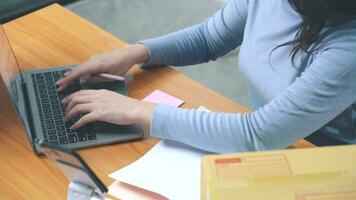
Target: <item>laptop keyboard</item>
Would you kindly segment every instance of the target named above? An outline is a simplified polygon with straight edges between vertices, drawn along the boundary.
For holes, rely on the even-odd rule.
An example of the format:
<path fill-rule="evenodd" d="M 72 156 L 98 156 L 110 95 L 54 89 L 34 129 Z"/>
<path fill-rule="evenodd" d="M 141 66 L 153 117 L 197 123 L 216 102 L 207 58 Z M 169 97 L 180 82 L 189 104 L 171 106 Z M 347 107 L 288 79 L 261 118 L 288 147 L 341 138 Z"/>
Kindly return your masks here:
<path fill-rule="evenodd" d="M 77 116 L 69 122 L 65 123 L 64 118 L 66 106 L 61 103 L 62 99 L 72 93 L 76 91 L 80 90 L 81 86 L 78 80 L 71 85 L 62 92 L 58 92 L 55 84 L 59 79 L 63 77 L 65 72 L 70 71 L 69 70 L 64 70 L 49 72 L 32 74 L 32 78 L 33 84 L 35 90 L 35 94 L 37 102 L 37 106 L 40 117 L 40 122 L 45 142 L 56 144 L 71 144 L 88 141 L 89 140 L 95 140 L 97 139 L 94 128 L 92 124 L 88 124 L 78 129 L 70 131 L 72 130 L 68 129 L 82 116 Z"/>

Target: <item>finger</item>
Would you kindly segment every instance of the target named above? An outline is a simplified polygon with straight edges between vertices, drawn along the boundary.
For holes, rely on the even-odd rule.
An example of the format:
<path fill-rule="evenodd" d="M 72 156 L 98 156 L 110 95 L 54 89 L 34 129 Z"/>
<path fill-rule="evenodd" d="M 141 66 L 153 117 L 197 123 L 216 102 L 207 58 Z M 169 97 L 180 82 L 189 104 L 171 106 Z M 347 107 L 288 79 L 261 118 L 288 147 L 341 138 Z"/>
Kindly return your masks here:
<path fill-rule="evenodd" d="M 92 100 L 93 99 L 92 96 L 88 95 L 83 95 L 81 96 L 77 96 L 73 97 L 70 101 L 68 101 L 66 109 L 68 111 L 72 109 L 75 105 L 79 104 L 90 103 Z"/>
<path fill-rule="evenodd" d="M 84 96 L 93 94 L 95 93 L 93 92 L 97 90 L 78 90 L 80 91 L 75 92 L 64 98 L 63 97 L 62 103 L 65 105 L 69 103 L 74 97 L 79 96 Z"/>
<path fill-rule="evenodd" d="M 81 113 L 87 113 L 91 112 L 93 107 L 92 108 L 92 104 L 88 103 L 84 104 L 79 104 L 75 105 L 72 109 L 67 112 L 64 119 L 65 121 L 66 122 L 67 122 L 74 117 L 80 114 Z"/>
<path fill-rule="evenodd" d="M 62 91 L 75 80 L 87 74 L 90 74 L 93 70 L 94 67 L 92 63 L 90 62 L 85 62 L 79 66 L 74 68 L 69 72 L 61 79 L 55 84 L 59 86 L 58 90 L 61 91 Z"/>
<path fill-rule="evenodd" d="M 94 112 L 91 113 L 89 113 L 80 118 L 79 120 L 70 127 L 71 130 L 80 128 L 80 127 L 84 126 L 84 125 L 98 120 L 96 119 L 98 118 Z"/>
<path fill-rule="evenodd" d="M 59 86 L 58 89 L 58 91 L 62 91 L 76 79 L 80 77 L 84 72 L 84 70 L 80 68 L 76 68 L 66 74 L 66 75 L 56 82 L 56 85 Z"/>
<path fill-rule="evenodd" d="M 90 74 L 86 74 L 88 75 L 85 75 L 79 78 L 80 83 L 83 84 L 81 83 L 86 83 L 87 79 L 88 79 L 92 76 Z"/>
<path fill-rule="evenodd" d="M 85 84 L 87 83 L 91 84 L 94 83 L 107 82 L 111 82 L 115 80 L 113 80 L 108 78 L 100 77 L 94 75 L 94 77 L 92 74 L 88 74 L 83 76 L 79 79 L 81 84 Z"/>

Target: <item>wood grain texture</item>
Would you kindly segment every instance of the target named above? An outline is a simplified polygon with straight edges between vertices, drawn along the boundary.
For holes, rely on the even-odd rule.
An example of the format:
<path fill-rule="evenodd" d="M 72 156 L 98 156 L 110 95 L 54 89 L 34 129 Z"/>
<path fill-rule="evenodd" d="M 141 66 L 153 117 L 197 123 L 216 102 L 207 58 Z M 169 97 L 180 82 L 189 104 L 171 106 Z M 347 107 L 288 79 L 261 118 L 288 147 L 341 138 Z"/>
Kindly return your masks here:
<path fill-rule="evenodd" d="M 38 68 L 50 67 L 80 63 L 97 53 L 108 51 L 113 49 L 123 47 L 126 43 L 58 5 L 55 4 L 5 24 L 4 28 L 22 70 L 28 70 Z M 67 181 L 57 168 L 47 159 L 43 157 L 37 157 L 32 151 L 20 122 L 5 90 L 4 85 L 0 83 L 0 181 L 0 199 L 65 199 Z M 169 67 L 159 68 L 151 70 L 143 70 L 135 66 L 129 73 L 127 80 L 129 87 L 129 95 L 134 98 L 141 99 L 155 89 L 159 89 L 185 100 L 184 108 L 195 108 L 202 105 L 213 111 L 224 112 L 244 112 L 248 110 Z M 129 164 L 137 159 L 150 149 L 158 140 L 150 138 L 143 140 L 127 143 L 107 145 L 78 151 L 108 187 L 113 181 L 106 176 L 112 172 Z M 298 143 L 295 147 L 311 147 L 307 142 Z"/>

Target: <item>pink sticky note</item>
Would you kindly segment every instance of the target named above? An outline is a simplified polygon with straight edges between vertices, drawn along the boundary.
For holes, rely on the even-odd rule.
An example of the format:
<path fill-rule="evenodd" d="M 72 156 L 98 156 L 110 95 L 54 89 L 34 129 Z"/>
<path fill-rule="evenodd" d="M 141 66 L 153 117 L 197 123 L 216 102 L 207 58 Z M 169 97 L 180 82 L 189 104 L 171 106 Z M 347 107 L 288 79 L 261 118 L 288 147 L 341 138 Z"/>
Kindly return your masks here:
<path fill-rule="evenodd" d="M 143 101 L 159 104 L 161 103 L 171 105 L 177 107 L 178 107 L 184 103 L 184 101 L 168 94 L 163 92 L 159 90 L 156 90 L 150 94 L 143 99 Z"/>

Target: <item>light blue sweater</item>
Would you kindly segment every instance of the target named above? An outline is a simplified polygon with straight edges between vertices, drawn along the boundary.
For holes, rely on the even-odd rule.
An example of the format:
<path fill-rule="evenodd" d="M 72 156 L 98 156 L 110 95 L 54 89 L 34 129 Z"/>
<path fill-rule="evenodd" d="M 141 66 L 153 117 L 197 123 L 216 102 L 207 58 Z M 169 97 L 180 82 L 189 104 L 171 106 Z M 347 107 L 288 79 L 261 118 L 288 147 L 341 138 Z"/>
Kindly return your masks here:
<path fill-rule="evenodd" d="M 176 66 L 200 63 L 216 59 L 241 45 L 239 57 L 239 65 L 242 73 L 248 81 L 248 89 L 253 107 L 253 112 L 245 114 L 233 113 L 210 113 L 172 107 L 165 105 L 158 105 L 155 109 L 151 123 L 151 135 L 160 138 L 179 141 L 208 151 L 221 153 L 277 149 L 283 148 L 298 140 L 308 136 L 311 141 L 319 145 L 356 143 L 356 21 L 352 20 L 342 24 L 331 34 L 324 39 L 322 44 L 315 46 L 316 51 L 310 55 L 303 53 L 298 54 L 293 68 L 290 57 L 291 46 L 280 47 L 270 55 L 272 49 L 281 44 L 293 40 L 301 22 L 301 17 L 293 9 L 286 0 L 234 0 L 227 4 L 212 17 L 202 23 L 186 29 L 157 38 L 141 41 L 148 47 L 150 58 L 147 64 L 166 64 Z"/>

